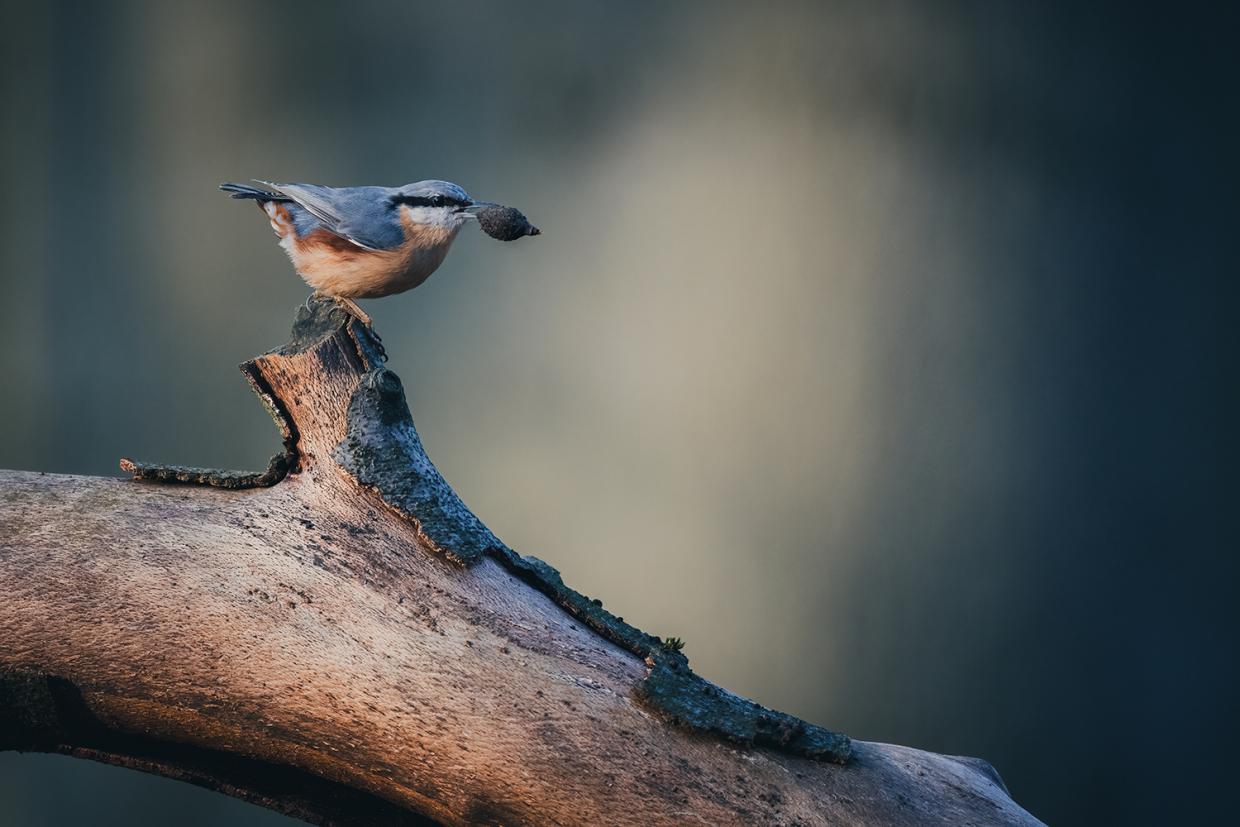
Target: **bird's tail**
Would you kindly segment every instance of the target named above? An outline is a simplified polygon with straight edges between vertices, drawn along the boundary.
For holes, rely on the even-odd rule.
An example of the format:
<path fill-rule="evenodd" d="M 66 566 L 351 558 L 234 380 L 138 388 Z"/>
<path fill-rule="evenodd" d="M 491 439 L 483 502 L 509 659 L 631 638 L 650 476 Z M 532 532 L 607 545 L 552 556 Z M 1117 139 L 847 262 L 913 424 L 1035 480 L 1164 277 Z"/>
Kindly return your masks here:
<path fill-rule="evenodd" d="M 232 198 L 239 199 L 251 199 L 261 202 L 287 202 L 293 200 L 288 197 L 278 193 L 246 185 L 234 183 L 223 183 L 219 185 L 219 189 L 229 193 Z"/>

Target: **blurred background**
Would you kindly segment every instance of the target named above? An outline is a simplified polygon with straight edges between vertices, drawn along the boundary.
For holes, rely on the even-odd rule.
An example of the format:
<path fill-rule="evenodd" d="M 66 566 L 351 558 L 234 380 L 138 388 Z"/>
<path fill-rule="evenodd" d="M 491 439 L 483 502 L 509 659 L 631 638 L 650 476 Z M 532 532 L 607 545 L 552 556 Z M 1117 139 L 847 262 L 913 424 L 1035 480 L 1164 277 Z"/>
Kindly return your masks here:
<path fill-rule="evenodd" d="M 855 736 L 992 760 L 1020 804 L 1051 824 L 1223 822 L 1234 765 L 1236 577 L 1230 426 L 1236 421 L 1236 326 L 1227 322 L 1237 291 L 1236 14 L 1142 13 L 1142 4 L 888 3 L 497 3 L 5 2 L 1 39 L 4 183 L 0 227 L 0 467 L 114 475 L 118 457 L 261 469 L 279 439 L 234 365 L 284 342 L 295 307 L 307 295 L 257 210 L 214 191 L 218 181 L 257 178 L 345 185 L 443 178 L 525 211 L 545 235 L 506 246 L 467 229 L 443 267 L 418 291 L 363 306 L 375 318 L 431 456 L 473 509 L 511 546 L 559 566 L 567 581 L 653 633 L 682 636 L 697 671 L 737 692 Z M 186 785 L 63 757 L 0 753 L 0 820 L 4 825 L 293 823 L 286 818 Z"/>

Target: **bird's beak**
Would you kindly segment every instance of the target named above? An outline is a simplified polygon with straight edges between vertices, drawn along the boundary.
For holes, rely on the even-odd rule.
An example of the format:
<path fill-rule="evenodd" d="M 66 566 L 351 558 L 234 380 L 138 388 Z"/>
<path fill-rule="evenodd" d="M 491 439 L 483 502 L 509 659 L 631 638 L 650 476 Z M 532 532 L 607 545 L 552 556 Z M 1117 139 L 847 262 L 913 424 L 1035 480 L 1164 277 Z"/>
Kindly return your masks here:
<path fill-rule="evenodd" d="M 462 212 L 476 219 L 478 211 L 490 207 L 496 207 L 503 206 L 494 202 L 476 201 L 471 204 L 461 208 Z"/>

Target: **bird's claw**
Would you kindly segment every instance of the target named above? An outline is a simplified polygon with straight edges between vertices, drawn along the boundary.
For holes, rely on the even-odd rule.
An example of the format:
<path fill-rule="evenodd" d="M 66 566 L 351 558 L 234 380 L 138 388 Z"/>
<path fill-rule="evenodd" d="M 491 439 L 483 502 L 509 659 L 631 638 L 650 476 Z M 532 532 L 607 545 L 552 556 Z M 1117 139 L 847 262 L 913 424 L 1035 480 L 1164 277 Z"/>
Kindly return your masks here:
<path fill-rule="evenodd" d="M 359 321 L 373 332 L 373 323 L 371 318 L 351 299 L 335 296 L 332 299 L 347 312 Z"/>
<path fill-rule="evenodd" d="M 330 298 L 365 327 L 370 337 L 373 341 L 378 355 L 383 361 L 387 361 L 387 355 L 380 336 L 374 328 L 372 319 L 351 299 L 334 296 Z"/>

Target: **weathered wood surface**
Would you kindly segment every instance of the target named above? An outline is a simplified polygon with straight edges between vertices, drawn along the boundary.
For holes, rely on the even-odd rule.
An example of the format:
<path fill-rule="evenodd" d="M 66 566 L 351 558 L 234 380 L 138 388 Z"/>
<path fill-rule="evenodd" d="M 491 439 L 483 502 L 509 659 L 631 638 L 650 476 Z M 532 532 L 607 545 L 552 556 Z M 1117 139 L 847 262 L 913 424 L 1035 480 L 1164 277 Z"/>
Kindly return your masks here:
<path fill-rule="evenodd" d="M 564 586 L 549 567 L 508 550 L 459 502 L 423 454 L 394 374 L 386 370 L 366 328 L 334 306 L 315 302 L 301 315 L 291 343 L 242 367 L 284 432 L 285 448 L 264 474 L 242 475 L 126 464 L 141 481 L 0 471 L 0 748 L 63 752 L 178 777 L 324 824 L 977 824 L 1035 824 L 985 762 L 854 740 L 754 705 L 694 677 L 677 648 L 640 632 Z"/>

